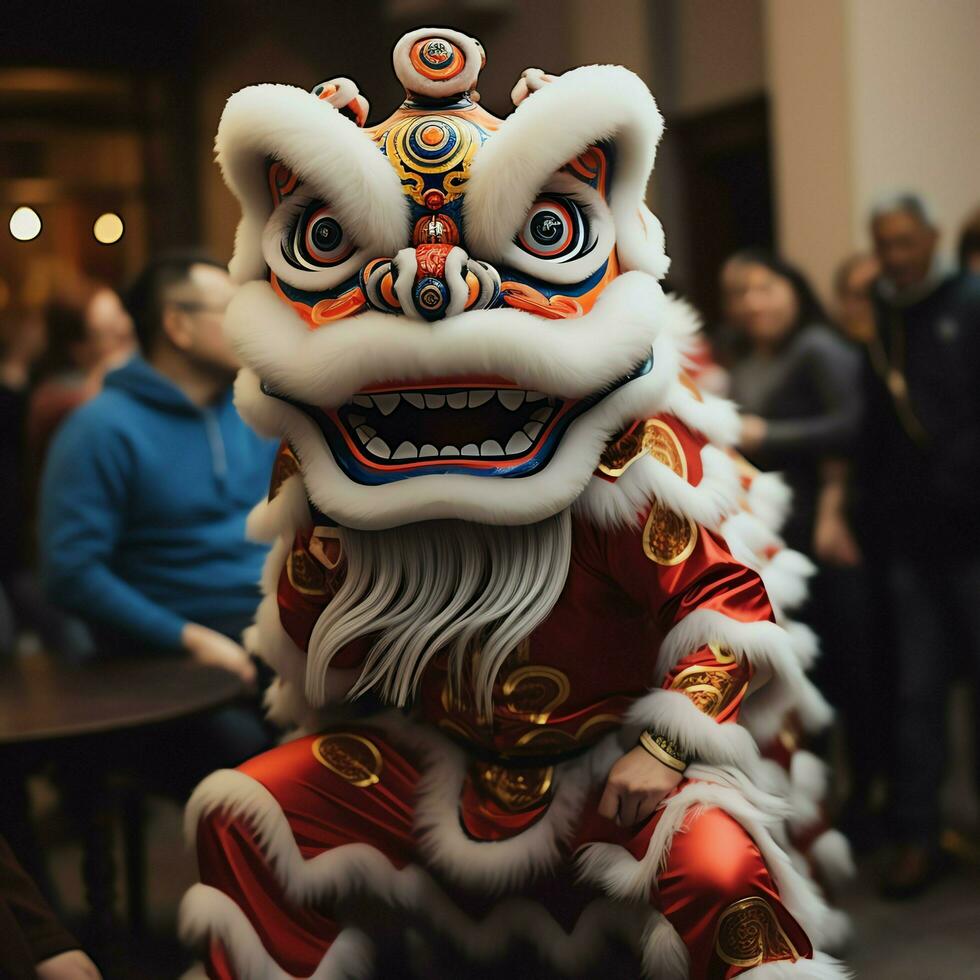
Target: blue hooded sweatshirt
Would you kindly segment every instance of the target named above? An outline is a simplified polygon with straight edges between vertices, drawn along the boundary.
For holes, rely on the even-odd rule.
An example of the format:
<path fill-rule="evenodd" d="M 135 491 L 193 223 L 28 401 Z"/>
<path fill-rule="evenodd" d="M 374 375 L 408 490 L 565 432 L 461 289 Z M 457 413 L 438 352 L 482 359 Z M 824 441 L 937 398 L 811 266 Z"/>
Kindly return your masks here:
<path fill-rule="evenodd" d="M 125 634 L 147 647 L 178 649 L 183 626 L 190 620 L 234 636 L 249 621 L 259 602 L 258 584 L 266 547 L 245 540 L 245 519 L 251 507 L 264 495 L 277 447 L 251 432 L 236 413 L 230 388 L 213 405 L 201 408 L 144 360 L 138 356 L 106 377 L 103 392 L 74 412 L 58 431 L 47 456 L 41 489 L 40 538 L 43 581 L 51 599 L 98 627 Z"/>

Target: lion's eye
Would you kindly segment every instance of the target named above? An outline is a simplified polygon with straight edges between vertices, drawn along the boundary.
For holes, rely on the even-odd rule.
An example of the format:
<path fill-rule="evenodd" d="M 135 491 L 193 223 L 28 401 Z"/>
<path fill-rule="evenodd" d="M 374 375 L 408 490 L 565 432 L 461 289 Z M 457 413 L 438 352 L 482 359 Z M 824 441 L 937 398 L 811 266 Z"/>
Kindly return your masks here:
<path fill-rule="evenodd" d="M 586 253 L 591 247 L 588 218 L 579 204 L 570 197 L 554 194 L 539 196 L 529 211 L 525 224 L 516 237 L 516 245 L 535 258 L 564 262 L 572 260 Z"/>
<path fill-rule="evenodd" d="M 314 271 L 339 265 L 354 252 L 354 244 L 328 206 L 320 202 L 314 202 L 304 208 L 295 224 L 285 237 L 282 244 L 282 253 L 287 262 L 294 267 L 301 270 Z"/>

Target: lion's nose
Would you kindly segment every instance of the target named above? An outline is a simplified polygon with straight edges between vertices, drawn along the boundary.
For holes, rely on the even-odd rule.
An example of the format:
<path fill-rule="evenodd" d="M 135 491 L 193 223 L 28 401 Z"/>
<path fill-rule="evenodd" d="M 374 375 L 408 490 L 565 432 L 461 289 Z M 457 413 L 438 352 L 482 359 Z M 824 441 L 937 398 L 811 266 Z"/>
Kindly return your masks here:
<path fill-rule="evenodd" d="M 470 258 L 461 246 L 427 243 L 400 250 L 390 262 L 371 263 L 364 278 L 368 302 L 373 306 L 393 312 L 399 309 L 407 315 L 431 321 L 455 315 L 466 310 L 487 308 L 498 302 L 500 295 L 500 276 L 491 265 Z"/>

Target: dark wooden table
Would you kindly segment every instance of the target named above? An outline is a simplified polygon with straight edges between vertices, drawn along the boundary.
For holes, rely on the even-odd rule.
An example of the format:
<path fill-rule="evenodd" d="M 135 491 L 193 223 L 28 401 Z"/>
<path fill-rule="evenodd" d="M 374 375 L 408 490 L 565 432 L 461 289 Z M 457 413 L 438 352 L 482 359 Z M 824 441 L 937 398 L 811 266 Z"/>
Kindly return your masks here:
<path fill-rule="evenodd" d="M 96 660 L 82 666 L 69 666 L 40 654 L 0 665 L 0 753 L 25 753 L 57 764 L 66 807 L 79 823 L 83 846 L 83 875 L 94 943 L 103 946 L 103 955 L 111 955 L 112 936 L 117 933 L 115 865 L 112 846 L 113 811 L 108 784 L 113 753 L 107 749 L 129 734 L 178 721 L 228 704 L 243 694 L 243 686 L 235 676 L 219 668 L 205 667 L 185 658 L 143 658 Z M 142 820 L 138 805 L 125 815 L 127 893 L 132 927 L 134 918 L 141 918 L 144 887 L 142 863 Z"/>

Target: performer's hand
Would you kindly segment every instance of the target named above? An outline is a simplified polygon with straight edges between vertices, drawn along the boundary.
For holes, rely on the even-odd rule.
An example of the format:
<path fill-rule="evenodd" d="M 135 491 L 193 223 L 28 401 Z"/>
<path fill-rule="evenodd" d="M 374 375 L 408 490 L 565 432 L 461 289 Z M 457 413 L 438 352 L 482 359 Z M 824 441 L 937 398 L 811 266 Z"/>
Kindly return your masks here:
<path fill-rule="evenodd" d="M 36 964 L 35 970 L 39 980 L 101 980 L 102 976 L 99 970 L 88 956 L 80 950 L 71 950 L 56 955 Z"/>
<path fill-rule="evenodd" d="M 223 634 L 199 624 L 189 623 L 184 626 L 181 637 L 183 646 L 197 662 L 207 665 L 220 667 L 238 676 L 246 685 L 253 685 L 256 679 L 256 667 L 244 648 Z"/>
<path fill-rule="evenodd" d="M 644 820 L 651 815 L 664 797 L 679 784 L 683 777 L 682 773 L 663 764 L 641 746 L 636 746 L 620 758 L 611 769 L 598 808 L 598 813 L 622 826 L 632 826 Z"/>

